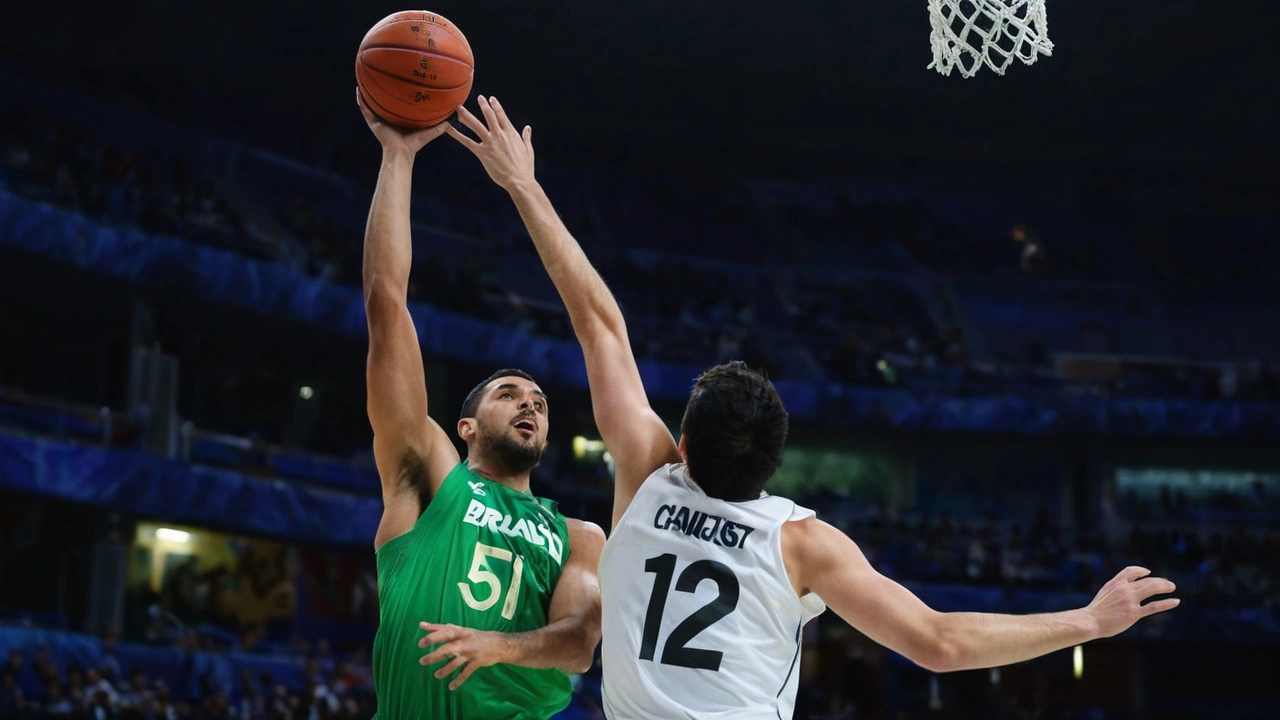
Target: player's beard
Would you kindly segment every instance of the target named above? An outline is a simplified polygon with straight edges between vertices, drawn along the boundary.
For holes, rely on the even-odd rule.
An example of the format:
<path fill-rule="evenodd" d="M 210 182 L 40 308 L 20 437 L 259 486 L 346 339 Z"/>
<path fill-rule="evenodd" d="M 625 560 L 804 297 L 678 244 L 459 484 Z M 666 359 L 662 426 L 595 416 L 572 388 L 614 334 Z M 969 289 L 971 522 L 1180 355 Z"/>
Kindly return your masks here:
<path fill-rule="evenodd" d="M 517 475 L 530 471 L 538 465 L 545 450 L 545 445 L 535 441 L 523 442 L 513 437 L 508 426 L 507 431 L 493 432 L 491 428 L 481 427 L 481 432 L 484 442 L 486 455 L 501 466 L 508 474 Z"/>

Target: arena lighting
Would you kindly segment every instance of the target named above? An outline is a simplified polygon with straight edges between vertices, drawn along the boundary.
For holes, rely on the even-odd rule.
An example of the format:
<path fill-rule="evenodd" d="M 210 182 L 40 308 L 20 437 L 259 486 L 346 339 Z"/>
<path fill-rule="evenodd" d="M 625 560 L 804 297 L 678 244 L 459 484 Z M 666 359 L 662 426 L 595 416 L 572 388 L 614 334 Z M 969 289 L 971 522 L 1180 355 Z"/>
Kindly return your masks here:
<path fill-rule="evenodd" d="M 590 453 L 600 453 L 605 450 L 605 446 L 602 440 L 592 440 L 582 436 L 574 436 L 572 443 L 572 449 L 575 459 L 583 459 Z"/>
<path fill-rule="evenodd" d="M 178 543 L 187 543 L 190 539 L 190 533 L 175 529 L 162 527 L 155 530 L 155 537 L 160 540 L 168 541 Z"/>
<path fill-rule="evenodd" d="M 299 390 L 299 397 L 304 400 L 308 400 L 312 398 L 314 394 L 313 388 L 309 386 L 302 386 Z"/>
<path fill-rule="evenodd" d="M 1078 645 L 1073 648 L 1073 674 L 1076 679 L 1081 679 L 1083 672 L 1083 647 Z"/>

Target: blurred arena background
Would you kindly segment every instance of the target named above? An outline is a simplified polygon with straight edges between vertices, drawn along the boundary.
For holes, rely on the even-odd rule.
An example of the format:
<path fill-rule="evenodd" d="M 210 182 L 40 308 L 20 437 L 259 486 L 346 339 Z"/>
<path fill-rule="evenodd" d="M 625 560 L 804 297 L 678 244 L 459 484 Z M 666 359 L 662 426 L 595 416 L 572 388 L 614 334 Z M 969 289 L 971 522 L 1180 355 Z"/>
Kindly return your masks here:
<path fill-rule="evenodd" d="M 477 55 L 476 86 L 535 127 L 544 185 L 627 311 L 650 392 L 673 425 L 696 370 L 733 357 L 769 369 L 793 415 L 793 440 L 773 489 L 811 506 L 849 532 L 878 566 L 939 609 L 1032 612 L 1081 605 L 1120 566 L 1140 563 L 1177 581 L 1183 605 L 1116 638 L 1000 670 L 932 676 L 826 616 L 807 627 L 798 718 L 1280 718 L 1280 219 L 1276 207 L 1274 2 L 1050 2 L 1054 56 L 1001 77 L 943 78 L 930 71 L 924 1 L 886 3 L 440 2 L 434 7 L 465 30 Z M 375 706 L 367 661 L 377 615 L 372 543 L 380 505 L 364 408 L 364 325 L 358 289 L 362 226 L 378 155 L 352 101 L 354 51 L 365 29 L 397 4 L 127 0 L 105 6 L 22 2 L 7 8 L 0 30 L 0 646 L 4 659 L 0 717 L 369 718 Z M 611 483 L 607 455 L 594 432 L 580 357 L 565 316 L 508 201 L 462 149 L 442 141 L 424 150 L 416 180 L 414 305 L 436 418 L 451 428 L 463 393 L 496 366 L 527 368 L 555 398 L 551 448 L 534 485 L 580 518 L 606 519 Z M 599 718 L 599 668 L 578 678 L 569 718 Z"/>

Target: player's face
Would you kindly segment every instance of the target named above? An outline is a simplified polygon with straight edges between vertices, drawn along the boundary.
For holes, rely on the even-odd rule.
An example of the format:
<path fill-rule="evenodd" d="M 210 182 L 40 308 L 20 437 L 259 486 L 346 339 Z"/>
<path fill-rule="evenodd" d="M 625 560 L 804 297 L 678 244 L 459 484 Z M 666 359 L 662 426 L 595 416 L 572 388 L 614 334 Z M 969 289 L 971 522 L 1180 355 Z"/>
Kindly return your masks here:
<path fill-rule="evenodd" d="M 507 470 L 514 473 L 526 472 L 538 464 L 547 445 L 548 418 L 546 397 L 536 384 L 519 377 L 503 377 L 493 381 L 481 402 L 476 414 L 478 440 L 486 453 L 506 466 Z"/>

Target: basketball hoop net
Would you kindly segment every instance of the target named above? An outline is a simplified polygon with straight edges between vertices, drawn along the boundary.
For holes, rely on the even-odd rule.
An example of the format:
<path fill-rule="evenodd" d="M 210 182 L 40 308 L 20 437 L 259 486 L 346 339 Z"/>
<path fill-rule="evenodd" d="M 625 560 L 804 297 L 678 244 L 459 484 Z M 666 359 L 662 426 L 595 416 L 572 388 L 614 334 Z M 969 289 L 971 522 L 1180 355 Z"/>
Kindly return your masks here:
<path fill-rule="evenodd" d="M 984 63 L 1001 76 L 1015 58 L 1028 65 L 1033 64 L 1040 55 L 1051 56 L 1053 45 L 1047 36 L 1045 0 L 929 0 L 933 62 L 928 66 L 949 77 L 953 68 L 958 68 L 963 77 L 972 77 Z"/>

